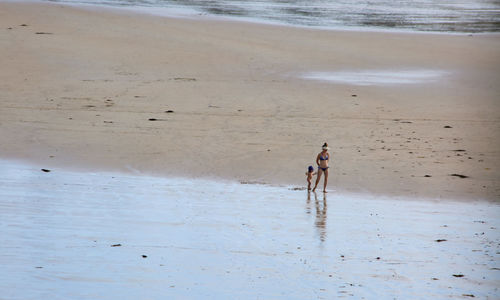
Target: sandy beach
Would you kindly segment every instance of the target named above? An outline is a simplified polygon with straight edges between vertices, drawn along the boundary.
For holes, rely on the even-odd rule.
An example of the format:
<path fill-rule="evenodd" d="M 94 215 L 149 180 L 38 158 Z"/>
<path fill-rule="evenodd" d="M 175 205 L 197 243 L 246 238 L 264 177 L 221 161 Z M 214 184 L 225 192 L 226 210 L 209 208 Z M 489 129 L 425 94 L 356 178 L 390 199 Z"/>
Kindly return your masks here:
<path fill-rule="evenodd" d="M 40 163 L 50 168 L 63 167 L 75 170 L 121 171 L 157 175 L 231 179 L 277 185 L 305 185 L 305 168 L 313 163 L 323 141 L 329 142 L 333 158 L 329 186 L 334 190 L 415 197 L 497 201 L 500 197 L 500 105 L 500 39 L 498 35 L 459 35 L 359 32 L 316 30 L 209 19 L 169 18 L 109 9 L 98 9 L 50 4 L 1 2 L 0 7 L 0 115 L 1 157 Z M 378 79 L 387 77 L 388 71 L 398 78 L 405 72 L 416 73 L 405 83 L 349 81 L 345 82 L 305 79 L 310 72 L 347 77 L 345 73 L 370 71 Z M 419 76 L 429 73 L 433 75 L 422 81 Z"/>
<path fill-rule="evenodd" d="M 0 299 L 339 299 L 495 299 L 499 298 L 500 210 L 500 34 L 431 34 L 319 30 L 244 22 L 206 16 L 168 17 L 112 8 L 9 1 L 0 3 L 0 266 Z M 329 194 L 306 192 L 304 174 L 325 141 L 331 145 Z"/>

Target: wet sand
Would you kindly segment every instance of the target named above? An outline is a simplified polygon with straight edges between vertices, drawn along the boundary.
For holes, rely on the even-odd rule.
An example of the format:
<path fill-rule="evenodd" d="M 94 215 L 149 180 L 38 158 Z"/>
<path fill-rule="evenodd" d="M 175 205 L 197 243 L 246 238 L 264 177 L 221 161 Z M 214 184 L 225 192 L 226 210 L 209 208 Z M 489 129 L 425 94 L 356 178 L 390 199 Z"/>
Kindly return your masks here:
<path fill-rule="evenodd" d="M 305 183 L 304 173 L 326 140 L 330 143 L 333 158 L 330 181 L 333 190 L 448 199 L 483 199 L 497 201 L 500 197 L 500 122 L 499 100 L 500 96 L 500 40 L 497 35 L 448 35 L 326 31 L 207 19 L 200 16 L 198 20 L 161 17 L 116 10 L 83 8 L 52 4 L 0 2 L 0 91 L 0 135 L 2 139 L 0 158 L 14 158 L 77 170 L 140 171 L 145 174 L 234 179 L 244 182 L 296 185 Z M 304 79 L 304 74 L 340 75 L 344 82 Z M 422 81 L 421 74 L 432 74 Z"/>
<path fill-rule="evenodd" d="M 493 203 L 473 201 L 469 203 L 420 201 L 335 193 L 317 195 L 284 187 L 242 184 L 228 181 L 190 180 L 104 172 L 70 172 L 59 168 L 42 171 L 43 166 L 0 160 L 0 266 L 0 287 L 2 299 L 204 299 L 329 299 L 346 297 L 358 299 L 429 299 L 460 298 L 494 299 L 499 297 L 500 269 L 498 255 L 500 248 L 500 205 Z"/>

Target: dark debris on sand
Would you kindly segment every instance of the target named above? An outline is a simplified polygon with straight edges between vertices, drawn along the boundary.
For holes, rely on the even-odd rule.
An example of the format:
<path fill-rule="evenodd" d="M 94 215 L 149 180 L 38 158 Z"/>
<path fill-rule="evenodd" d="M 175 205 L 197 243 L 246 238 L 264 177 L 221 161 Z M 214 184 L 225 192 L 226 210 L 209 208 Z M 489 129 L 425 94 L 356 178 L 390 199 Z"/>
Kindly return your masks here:
<path fill-rule="evenodd" d="M 469 178 L 469 176 L 458 174 L 450 174 L 450 176 L 458 177 L 464 179 L 465 178 Z"/>
<path fill-rule="evenodd" d="M 51 172 L 51 170 L 42 168 L 41 171 L 49 173 L 47 172 Z"/>
<path fill-rule="evenodd" d="M 181 81 L 188 82 L 197 81 L 197 79 L 196 78 L 180 77 L 176 77 L 172 79 L 176 81 Z"/>
<path fill-rule="evenodd" d="M 249 185 L 266 185 L 266 183 L 265 182 L 257 181 L 247 181 L 244 180 L 240 181 L 240 184 L 244 184 L 244 185 L 248 184 Z"/>

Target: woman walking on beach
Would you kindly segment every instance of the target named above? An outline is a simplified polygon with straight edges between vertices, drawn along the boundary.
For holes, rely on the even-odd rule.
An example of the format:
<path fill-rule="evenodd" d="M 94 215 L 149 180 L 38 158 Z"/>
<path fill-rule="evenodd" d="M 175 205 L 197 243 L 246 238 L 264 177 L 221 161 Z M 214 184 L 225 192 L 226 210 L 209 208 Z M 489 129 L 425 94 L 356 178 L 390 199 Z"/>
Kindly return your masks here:
<path fill-rule="evenodd" d="M 314 192 L 321 178 L 321 176 L 324 172 L 324 186 L 323 193 L 327 193 L 326 189 L 328 180 L 328 176 L 329 162 L 330 155 L 328 152 L 329 148 L 327 143 L 325 142 L 322 147 L 322 152 L 321 152 L 317 155 L 316 162 L 318 166 L 318 169 L 316 182 L 312 192 Z"/>

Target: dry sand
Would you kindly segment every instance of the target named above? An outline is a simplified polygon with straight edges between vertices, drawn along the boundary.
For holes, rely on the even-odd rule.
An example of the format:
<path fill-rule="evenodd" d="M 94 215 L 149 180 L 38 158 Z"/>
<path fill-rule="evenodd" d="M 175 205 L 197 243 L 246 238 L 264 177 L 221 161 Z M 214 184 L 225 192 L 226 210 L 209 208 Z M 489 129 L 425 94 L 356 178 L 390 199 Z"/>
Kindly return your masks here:
<path fill-rule="evenodd" d="M 241 181 L 277 184 L 305 184 L 305 168 L 312 164 L 323 142 L 329 141 L 333 158 L 329 187 L 338 190 L 438 198 L 499 200 L 500 196 L 500 62 L 500 39 L 498 35 L 447 35 L 324 31 L 238 22 L 168 18 L 102 9 L 97 10 L 50 4 L 0 2 L 0 117 L 1 157 L 35 161 L 51 167 L 64 166 L 75 169 L 130 170 L 151 174 L 237 179 Z M 350 70 L 408 70 L 436 70 L 450 73 L 431 83 L 363 86 L 300 79 L 303 72 Z M 463 179 L 449 174 L 467 175 Z"/>

